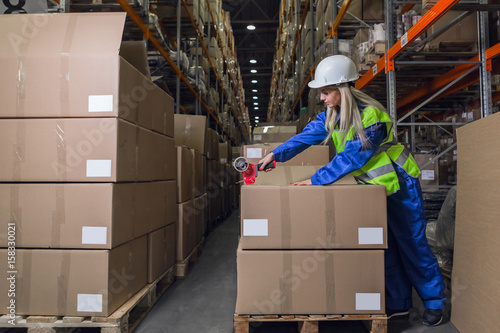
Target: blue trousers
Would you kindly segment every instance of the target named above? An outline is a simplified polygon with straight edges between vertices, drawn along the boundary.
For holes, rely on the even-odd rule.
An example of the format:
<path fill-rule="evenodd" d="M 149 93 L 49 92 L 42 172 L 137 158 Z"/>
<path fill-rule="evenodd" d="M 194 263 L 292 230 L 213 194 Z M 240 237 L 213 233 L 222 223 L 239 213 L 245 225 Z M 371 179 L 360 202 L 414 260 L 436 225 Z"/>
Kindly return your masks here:
<path fill-rule="evenodd" d="M 427 223 L 424 210 L 422 194 L 419 180 L 412 177 L 398 166 L 394 164 L 400 184 L 400 190 L 387 197 L 388 221 L 388 248 L 385 252 L 386 307 L 395 310 L 412 309 L 412 285 L 421 298 L 426 309 L 444 309 L 446 301 L 445 292 L 445 286 L 437 260 L 430 248 L 425 233 Z"/>

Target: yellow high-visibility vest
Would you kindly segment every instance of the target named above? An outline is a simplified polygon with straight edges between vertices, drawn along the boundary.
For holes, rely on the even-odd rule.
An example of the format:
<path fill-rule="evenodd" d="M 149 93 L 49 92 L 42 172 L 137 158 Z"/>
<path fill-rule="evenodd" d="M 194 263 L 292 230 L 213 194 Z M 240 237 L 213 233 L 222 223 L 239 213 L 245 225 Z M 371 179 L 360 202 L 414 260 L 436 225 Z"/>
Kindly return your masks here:
<path fill-rule="evenodd" d="M 421 173 L 413 157 L 409 152 L 402 144 L 398 142 L 394 134 L 392 121 L 387 113 L 382 111 L 377 108 L 371 106 L 364 109 L 361 115 L 363 127 L 366 128 L 381 122 L 386 124 L 386 136 L 380 146 L 366 164 L 359 169 L 350 173 L 361 183 L 381 185 L 385 186 L 387 195 L 394 193 L 400 188 L 397 175 L 391 162 L 393 162 L 401 167 L 410 175 L 416 178 Z M 353 139 L 356 133 L 353 125 L 350 128 L 343 142 L 343 133 L 337 128 L 333 131 L 332 138 L 338 154 L 344 150 L 346 142 Z"/>

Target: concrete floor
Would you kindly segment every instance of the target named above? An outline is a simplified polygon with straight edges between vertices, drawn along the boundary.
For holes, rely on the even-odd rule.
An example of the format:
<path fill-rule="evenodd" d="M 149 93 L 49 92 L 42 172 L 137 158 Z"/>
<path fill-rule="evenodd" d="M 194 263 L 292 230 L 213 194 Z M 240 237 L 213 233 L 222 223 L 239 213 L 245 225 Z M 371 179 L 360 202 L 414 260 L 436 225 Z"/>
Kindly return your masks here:
<path fill-rule="evenodd" d="M 233 316 L 236 299 L 236 254 L 239 232 L 239 211 L 235 210 L 225 221 L 206 237 L 202 253 L 197 262 L 192 265 L 186 278 L 175 282 L 165 293 L 134 332 L 139 333 L 161 333 L 165 332 L 180 333 L 188 333 L 199 332 L 214 333 L 233 332 Z M 440 326 L 429 328 L 421 324 L 421 318 L 424 308 L 418 296 L 414 295 L 414 307 L 411 311 L 409 316 L 390 319 L 388 323 L 388 333 L 405 332 L 420 333 L 422 332 L 459 333 L 449 320 L 450 312 L 450 303 L 446 306 L 444 322 Z M 297 332 L 297 323 L 253 323 L 249 332 L 262 333 Z M 363 325 L 358 322 L 320 322 L 320 332 L 367 332 Z"/>

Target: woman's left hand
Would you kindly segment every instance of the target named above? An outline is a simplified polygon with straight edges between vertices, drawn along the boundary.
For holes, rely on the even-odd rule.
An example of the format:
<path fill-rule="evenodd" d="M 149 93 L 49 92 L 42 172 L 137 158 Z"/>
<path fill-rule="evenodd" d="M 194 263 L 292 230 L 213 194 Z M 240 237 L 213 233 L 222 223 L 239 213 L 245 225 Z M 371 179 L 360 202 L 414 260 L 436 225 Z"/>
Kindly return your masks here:
<path fill-rule="evenodd" d="M 307 179 L 309 180 L 305 180 L 300 182 L 295 183 L 291 183 L 290 185 L 295 186 L 301 186 L 308 185 L 312 185 L 311 179 Z"/>

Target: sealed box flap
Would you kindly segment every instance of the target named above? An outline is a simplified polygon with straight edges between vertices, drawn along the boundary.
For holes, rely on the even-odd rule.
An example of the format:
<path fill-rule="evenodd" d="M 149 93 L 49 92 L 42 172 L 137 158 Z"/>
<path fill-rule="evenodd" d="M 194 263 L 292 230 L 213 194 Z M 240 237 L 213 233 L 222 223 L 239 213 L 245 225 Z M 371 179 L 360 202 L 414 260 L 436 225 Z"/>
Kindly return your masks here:
<path fill-rule="evenodd" d="M 58 55 L 62 53 L 69 55 L 118 55 L 122 38 L 126 15 L 125 13 L 97 13 L 93 14 L 81 13 L 69 13 L 65 14 L 42 14 L 20 15 L 0 15 L 0 22 L 0 44 L 4 46 L 0 50 L 0 57 L 42 55 Z"/>

